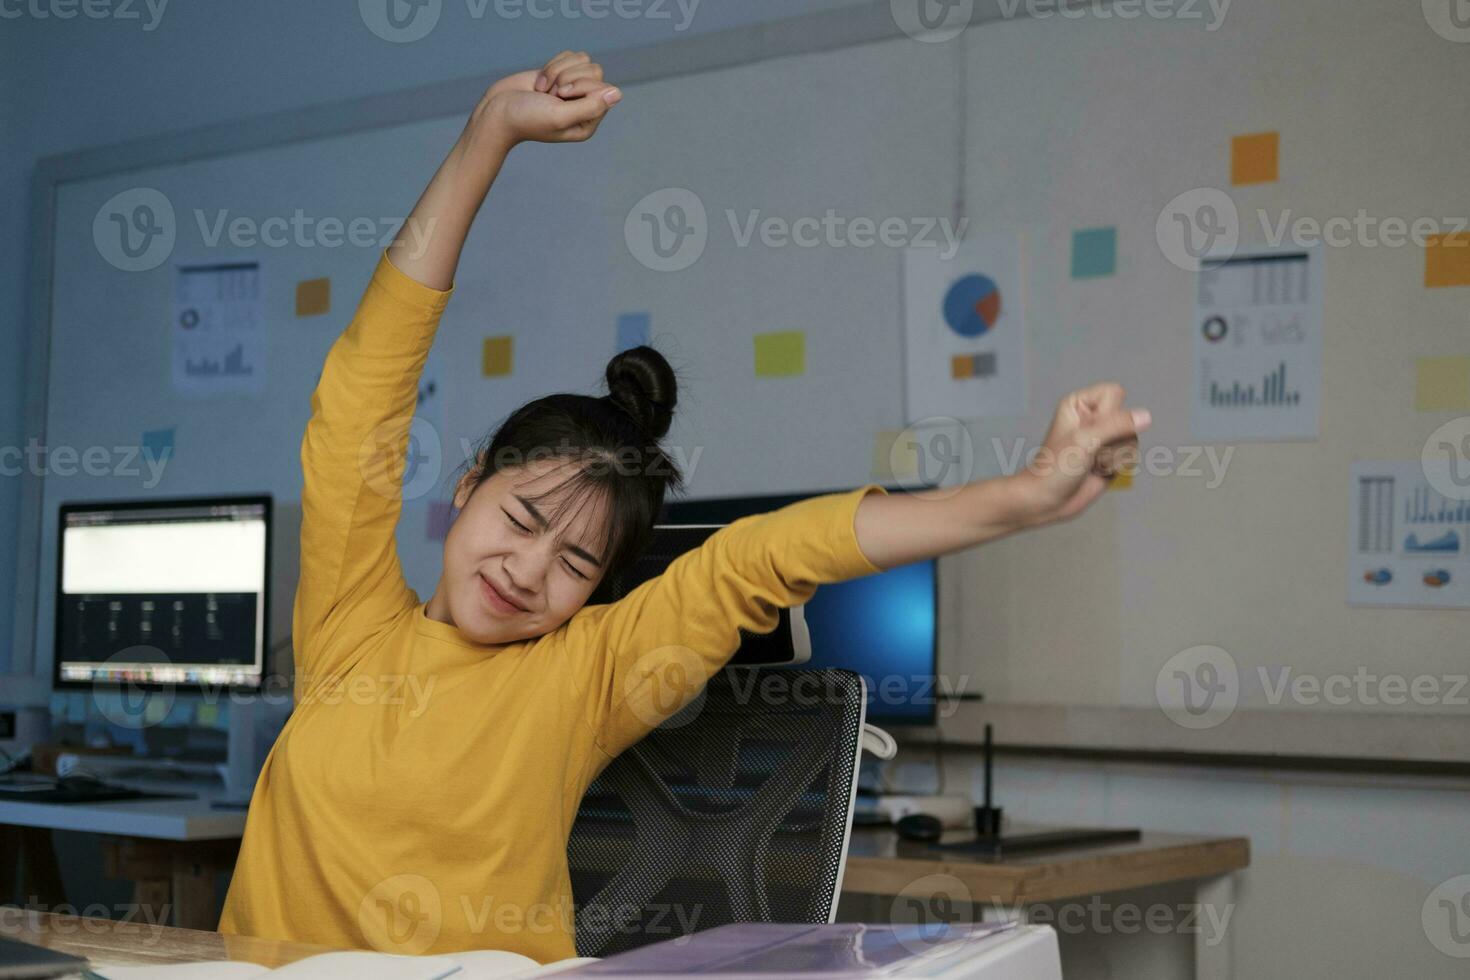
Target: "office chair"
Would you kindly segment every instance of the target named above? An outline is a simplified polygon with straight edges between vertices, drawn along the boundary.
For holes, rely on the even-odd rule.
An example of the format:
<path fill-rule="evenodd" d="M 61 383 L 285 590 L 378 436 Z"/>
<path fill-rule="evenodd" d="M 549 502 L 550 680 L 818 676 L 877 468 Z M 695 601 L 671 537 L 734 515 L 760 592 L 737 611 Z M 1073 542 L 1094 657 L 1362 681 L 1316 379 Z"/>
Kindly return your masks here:
<path fill-rule="evenodd" d="M 861 675 L 845 670 L 764 670 L 730 666 L 711 679 L 702 695 L 611 762 L 587 790 L 570 835 L 568 853 L 574 899 L 577 955 L 603 957 L 731 922 L 833 922 L 842 877 L 864 734 L 866 687 Z M 605 586 L 604 601 L 615 601 L 709 535 L 715 528 L 660 526 L 649 553 L 627 577 Z M 790 663 L 807 640 L 799 607 L 770 634 L 744 636 L 738 656 L 769 663 Z"/>

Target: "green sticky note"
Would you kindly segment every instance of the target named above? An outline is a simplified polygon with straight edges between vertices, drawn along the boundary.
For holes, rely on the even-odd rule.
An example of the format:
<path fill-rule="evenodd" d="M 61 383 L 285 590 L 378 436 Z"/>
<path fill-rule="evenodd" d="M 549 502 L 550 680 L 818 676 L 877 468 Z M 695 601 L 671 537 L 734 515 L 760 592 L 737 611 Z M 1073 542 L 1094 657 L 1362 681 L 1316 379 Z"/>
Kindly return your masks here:
<path fill-rule="evenodd" d="M 1421 412 L 1459 412 L 1470 411 L 1470 356 L 1420 358 L 1417 362 L 1416 409 Z"/>
<path fill-rule="evenodd" d="M 799 376 L 805 373 L 805 336 L 803 331 L 786 331 L 762 334 L 755 337 L 755 373 L 757 377 Z"/>
<path fill-rule="evenodd" d="M 1076 279 L 1107 277 L 1116 273 L 1116 229 L 1111 227 L 1074 230 L 1072 245 L 1071 276 Z"/>

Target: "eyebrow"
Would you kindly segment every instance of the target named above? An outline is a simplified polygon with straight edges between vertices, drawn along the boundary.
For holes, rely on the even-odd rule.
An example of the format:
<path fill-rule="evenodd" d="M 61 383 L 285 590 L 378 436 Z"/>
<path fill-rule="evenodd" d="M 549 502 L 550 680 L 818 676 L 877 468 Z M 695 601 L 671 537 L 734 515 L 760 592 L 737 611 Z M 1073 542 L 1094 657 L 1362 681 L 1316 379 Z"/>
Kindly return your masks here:
<path fill-rule="evenodd" d="M 543 531 L 549 527 L 549 522 L 537 508 L 527 499 L 517 494 L 513 494 Z M 589 562 L 597 567 L 602 569 L 602 562 L 584 549 L 574 544 L 567 544 L 567 549 L 577 556 Z"/>

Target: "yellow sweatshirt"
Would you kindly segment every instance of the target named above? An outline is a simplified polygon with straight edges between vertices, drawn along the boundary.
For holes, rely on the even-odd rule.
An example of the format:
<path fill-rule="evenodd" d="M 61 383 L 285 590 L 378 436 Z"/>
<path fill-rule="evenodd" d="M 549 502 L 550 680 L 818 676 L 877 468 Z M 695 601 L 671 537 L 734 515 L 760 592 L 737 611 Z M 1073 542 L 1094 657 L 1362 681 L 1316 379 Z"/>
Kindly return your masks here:
<path fill-rule="evenodd" d="M 538 638 L 499 646 L 471 643 L 453 626 L 432 620 L 402 575 L 395 547 L 404 459 L 419 377 L 452 291 L 433 290 L 399 271 L 383 254 L 352 321 L 326 357 L 301 450 L 304 476 L 300 579 L 294 608 L 295 708 L 258 777 L 218 931 L 411 954 L 502 948 L 546 962 L 575 955 L 566 844 L 582 795 L 607 763 L 679 707 L 668 703 L 663 671 L 694 671 L 701 681 L 719 671 L 738 646 L 740 629 L 768 633 L 779 609 L 806 602 L 818 586 L 878 572 L 858 547 L 853 521 L 859 500 L 880 485 L 811 499 L 730 524 L 614 605 L 587 605 L 560 629 Z"/>

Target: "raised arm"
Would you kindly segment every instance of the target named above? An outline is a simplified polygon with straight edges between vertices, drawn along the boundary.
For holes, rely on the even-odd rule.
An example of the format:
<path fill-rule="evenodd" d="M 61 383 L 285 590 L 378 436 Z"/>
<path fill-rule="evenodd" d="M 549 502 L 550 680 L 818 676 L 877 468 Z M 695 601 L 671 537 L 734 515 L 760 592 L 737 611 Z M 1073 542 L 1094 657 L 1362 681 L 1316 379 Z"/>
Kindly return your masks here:
<path fill-rule="evenodd" d="M 889 568 L 970 548 L 1020 530 L 1070 519 L 1085 510 L 1105 489 L 1114 472 L 1137 465 L 1138 435 L 1152 424 L 1148 410 L 1124 408 L 1125 390 L 1116 384 L 1102 384 L 1068 395 L 1060 404 L 1045 440 L 1025 469 L 1009 476 L 913 494 L 869 497 L 863 500 L 855 516 L 856 537 L 864 553 L 879 567 Z"/>
<path fill-rule="evenodd" d="M 583 51 L 557 54 L 544 68 L 511 75 L 490 87 L 473 111 L 461 135 L 407 219 L 406 230 L 387 250 L 396 267 L 425 286 L 442 290 L 450 289 L 468 232 L 510 150 L 520 142 L 579 142 L 590 138 L 612 105 L 621 100 L 621 91 L 603 81 L 603 70 Z"/>

